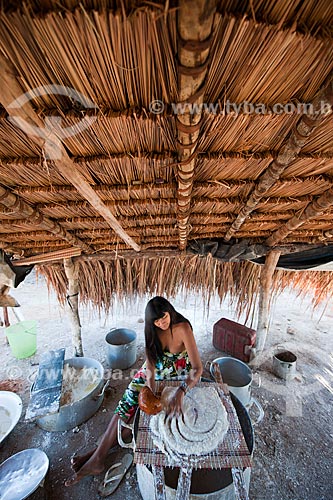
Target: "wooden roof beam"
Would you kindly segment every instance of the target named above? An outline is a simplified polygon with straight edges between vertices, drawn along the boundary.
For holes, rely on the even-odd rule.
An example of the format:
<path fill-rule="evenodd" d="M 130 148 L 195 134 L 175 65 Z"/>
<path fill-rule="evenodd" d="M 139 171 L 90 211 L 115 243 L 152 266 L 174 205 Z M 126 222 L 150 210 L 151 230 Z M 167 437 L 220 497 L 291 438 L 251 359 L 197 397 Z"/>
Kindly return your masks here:
<path fill-rule="evenodd" d="M 177 24 L 178 30 L 178 52 L 179 62 L 178 66 L 179 110 L 176 119 L 178 146 L 178 176 L 177 215 L 179 235 L 179 248 L 183 251 L 186 247 L 189 230 L 189 219 L 191 211 L 191 199 L 194 177 L 197 143 L 201 126 L 202 114 L 201 104 L 203 104 L 205 83 L 209 61 L 209 55 L 212 38 L 213 23 L 216 10 L 216 0 L 179 0 Z M 197 108 L 191 108 L 193 104 Z"/>
<path fill-rule="evenodd" d="M 127 158 L 132 160 L 139 161 L 150 160 L 161 161 L 170 160 L 170 164 L 166 164 L 165 167 L 173 167 L 177 161 L 177 153 L 171 151 L 167 151 L 162 153 L 151 153 L 143 150 L 139 155 L 137 152 L 110 153 L 109 155 L 100 154 L 92 156 L 77 156 L 72 158 L 75 163 L 82 163 L 105 162 Z M 201 161 L 210 161 L 234 159 L 255 159 L 260 160 L 271 159 L 273 160 L 276 156 L 273 151 L 269 151 L 253 152 L 248 150 L 240 151 L 202 152 L 197 154 L 197 159 Z M 18 165 L 33 164 L 39 165 L 41 161 L 39 156 L 24 157 L 20 156 L 18 157 L 0 157 L 0 162 L 7 165 L 14 163 Z M 333 160 L 333 152 L 325 151 L 317 151 L 319 152 L 298 153 L 298 159 L 304 159 Z"/>
<path fill-rule="evenodd" d="M 307 206 L 304 211 L 297 214 L 290 219 L 271 235 L 265 242 L 268 246 L 273 247 L 278 243 L 289 235 L 293 231 L 298 228 L 306 222 L 310 220 L 323 213 L 333 205 L 333 187 L 328 190 L 322 195 L 316 199 Z"/>
<path fill-rule="evenodd" d="M 92 248 L 81 240 L 64 229 L 61 225 L 42 214 L 39 210 L 28 204 L 21 198 L 2 186 L 0 186 L 0 203 L 11 210 L 11 212 L 19 215 L 22 217 L 27 219 L 38 228 L 46 230 L 59 237 L 65 240 L 75 247 L 79 247 L 86 252 L 93 252 Z"/>
<path fill-rule="evenodd" d="M 264 195 L 280 177 L 287 167 L 296 159 L 299 152 L 303 148 L 312 132 L 320 125 L 327 116 L 329 107 L 332 113 L 333 97 L 333 72 L 328 79 L 329 83 L 320 91 L 312 102 L 312 112 L 302 116 L 291 132 L 289 138 L 284 141 L 276 157 L 259 179 L 257 184 L 248 199 L 246 203 L 240 211 L 236 219 L 224 237 L 225 241 L 229 241 L 240 228 L 248 216 L 256 207 Z M 323 112 L 323 106 L 325 106 L 326 113 Z"/>
<path fill-rule="evenodd" d="M 72 184 L 75 186 L 80 193 L 107 222 L 123 241 L 135 250 L 140 252 L 140 248 L 134 240 L 127 234 L 117 220 L 106 206 L 81 173 L 77 169 L 75 164 L 69 156 L 53 130 L 48 137 L 49 148 L 57 152 L 58 159 L 52 160 L 61 174 Z M 1 80 L 0 93 L 0 101 L 10 116 L 24 120 L 26 133 L 32 136 L 34 141 L 44 150 L 45 142 L 43 138 L 35 135 L 34 130 L 36 126 L 41 129 L 45 128 L 44 124 L 34 110 L 29 100 L 23 107 L 13 109 L 8 106 L 18 97 L 22 95 L 22 89 L 18 81 L 18 76 L 9 60 L 0 54 L 0 75 Z"/>

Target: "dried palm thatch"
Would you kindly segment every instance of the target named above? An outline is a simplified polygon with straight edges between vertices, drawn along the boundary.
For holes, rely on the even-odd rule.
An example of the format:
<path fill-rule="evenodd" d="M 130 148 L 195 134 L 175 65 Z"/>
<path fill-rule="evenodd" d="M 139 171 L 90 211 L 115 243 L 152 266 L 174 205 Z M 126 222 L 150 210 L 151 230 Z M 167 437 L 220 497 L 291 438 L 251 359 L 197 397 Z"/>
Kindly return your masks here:
<path fill-rule="evenodd" d="M 297 272 L 277 270 L 274 274 L 274 288 L 277 293 L 289 288 L 295 290 L 298 296 L 303 298 L 308 295 L 312 296 L 312 301 L 314 308 L 324 303 L 327 304 L 332 300 L 333 292 L 332 286 L 333 272 L 329 271 L 322 272 L 318 271 L 308 271 Z"/>
<path fill-rule="evenodd" d="M 327 64 L 332 64 L 332 54 L 329 40 L 314 39 L 312 35 L 299 35 L 292 29 L 284 31 L 275 29 L 266 24 L 261 24 L 245 18 L 239 19 L 230 16 L 221 16 L 216 31 L 212 52 L 213 61 L 210 67 L 207 84 L 208 102 L 216 102 L 224 99 L 226 93 L 232 102 L 270 103 L 285 102 L 290 94 L 294 94 L 296 98 L 307 100 L 313 97 L 327 69 Z M 253 44 L 260 46 L 266 57 L 262 57 L 262 53 L 252 51 Z M 304 78 L 309 81 L 309 85 L 301 90 L 299 82 Z M 237 78 L 235 78 L 235 61 L 243 61 L 237 71 Z M 288 82 L 281 85 L 287 73 L 289 75 Z M 320 57 L 323 53 L 327 54 L 329 60 L 325 60 Z M 301 52 L 303 57 L 298 57 Z M 225 92 L 221 92 L 224 86 Z M 221 83 L 221 74 L 223 78 Z"/>
<path fill-rule="evenodd" d="M 159 295 L 174 297 L 178 292 L 188 293 L 192 292 L 202 294 L 207 304 L 212 296 L 217 293 L 221 301 L 228 297 L 239 313 L 245 312 L 249 313 L 254 304 L 258 288 L 257 284 L 260 268 L 247 262 L 241 263 L 222 263 L 211 257 L 186 256 L 184 257 L 126 259 L 79 261 L 80 271 L 80 300 L 85 304 L 91 304 L 98 309 L 109 311 L 113 304 L 115 298 L 126 300 L 134 296 Z M 39 266 L 37 271 L 46 278 L 48 285 L 54 288 L 61 303 L 66 301 L 67 281 L 62 264 L 55 264 L 51 266 Z"/>
<path fill-rule="evenodd" d="M 255 21 L 262 20 L 280 26 L 293 24 L 296 11 L 299 22 L 299 26 L 309 32 L 317 33 L 321 28 L 327 24 L 331 24 L 333 19 L 333 14 L 329 4 L 324 0 L 310 0 L 306 1 L 298 0 L 285 0 L 282 2 L 272 2 L 269 0 L 246 0 L 240 3 L 235 0 L 221 0 L 219 3 L 219 9 L 221 13 L 227 12 L 247 13 L 249 17 Z"/>
<path fill-rule="evenodd" d="M 71 165 L 130 236 L 136 239 L 142 249 L 155 249 L 155 259 L 79 262 L 84 280 L 81 292 L 83 300 L 108 309 L 116 292 L 125 298 L 131 293 L 158 293 L 171 295 L 187 287 L 207 294 L 208 299 L 216 290 L 222 300 L 228 293 L 240 311 L 249 312 L 256 296 L 259 270 L 250 264 L 222 264 L 213 260 L 190 257 L 157 259 L 160 248 L 176 249 L 182 243 L 204 238 L 224 238 L 257 187 L 259 180 L 277 157 L 300 118 L 299 112 L 274 112 L 274 103 L 302 104 L 313 99 L 333 71 L 331 24 L 333 16 L 329 0 L 272 2 L 267 0 L 222 0 L 218 2 L 210 37 L 202 41 L 200 27 L 194 24 L 189 46 L 181 39 L 182 27 L 177 8 L 168 2 L 132 0 L 31 0 L 23 4 L 15 0 L 3 6 L 0 13 L 0 53 L 10 61 L 15 81 L 24 92 L 36 87 L 55 84 L 73 88 L 95 104 L 96 108 L 86 109 L 72 98 L 52 92 L 34 97 L 31 102 L 33 112 L 42 120 L 60 117 L 62 127 L 77 127 L 85 115 L 96 119 L 89 128 L 63 140 Z M 98 203 L 88 202 L 85 192 L 74 185 L 56 163 L 46 158 L 44 149 L 10 122 L 0 88 L 0 132 L 0 187 L 7 187 L 16 197 L 15 205 L 0 203 L 0 247 L 10 246 L 27 255 L 71 248 L 68 242 L 39 224 L 40 218 L 25 218 L 20 209 L 25 203 L 38 213 L 50 219 L 81 241 L 88 253 L 113 252 L 129 249 L 98 212 Z M 249 213 L 234 235 L 237 241 L 247 238 L 253 243 L 263 243 L 268 237 L 333 186 L 332 116 L 328 116 L 313 132 L 304 147 L 260 197 L 254 210 Z M 328 206 L 326 211 L 307 221 L 284 239 L 285 246 L 299 242 L 330 242 L 332 209 Z M 180 141 L 179 118 L 173 105 L 185 94 L 193 102 L 212 103 L 195 116 L 188 113 L 184 124 L 188 141 Z M 61 266 L 45 266 L 42 270 L 55 285 L 63 300 L 66 283 Z M 205 55 L 198 67 L 193 68 L 180 58 L 187 52 Z M 181 83 L 190 80 L 194 70 L 204 75 L 198 89 Z M 156 99 L 165 107 L 159 115 L 150 110 L 150 105 Z M 287 277 L 274 286 L 279 289 L 296 280 Z M 264 105 L 259 112 L 249 112 L 250 106 Z M 181 227 L 181 214 L 186 206 L 186 223 Z"/>
<path fill-rule="evenodd" d="M 254 318 L 259 290 L 260 275 L 263 267 L 249 262 L 232 263 L 219 261 L 211 257 L 188 256 L 180 257 L 129 259 L 124 258 L 86 261 L 79 260 L 80 286 L 80 302 L 107 313 L 112 307 L 115 299 L 127 301 L 137 297 L 160 295 L 173 298 L 180 292 L 186 296 L 194 292 L 202 296 L 208 309 L 211 298 L 216 295 L 223 301 L 228 301 L 239 316 L 244 315 L 246 323 Z M 272 300 L 284 290 L 292 288 L 296 290 L 298 296 L 303 297 L 310 293 L 315 308 L 331 299 L 333 294 L 332 283 L 333 272 L 323 272 L 307 271 L 299 272 L 276 270 L 273 275 Z M 68 285 L 63 266 L 59 263 L 48 266 L 38 265 L 38 273 L 46 278 L 47 284 L 55 290 L 61 303 L 65 304 Z"/>

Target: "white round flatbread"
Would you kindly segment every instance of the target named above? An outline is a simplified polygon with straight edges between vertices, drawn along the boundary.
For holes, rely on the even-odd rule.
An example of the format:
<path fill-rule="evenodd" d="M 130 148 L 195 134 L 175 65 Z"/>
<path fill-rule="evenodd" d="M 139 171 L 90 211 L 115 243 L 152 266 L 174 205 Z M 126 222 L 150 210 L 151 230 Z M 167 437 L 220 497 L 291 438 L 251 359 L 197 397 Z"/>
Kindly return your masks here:
<path fill-rule="evenodd" d="M 171 456 L 178 455 L 201 455 L 206 454 L 214 450 L 223 440 L 229 427 L 227 415 L 225 408 L 214 387 L 195 387 L 185 395 L 183 403 L 183 415 L 170 418 L 169 419 L 164 411 L 152 417 L 150 426 L 153 436 L 154 442 L 165 452 Z M 162 400 L 168 402 L 176 390 L 173 388 L 166 388 L 167 392 L 162 396 Z"/>

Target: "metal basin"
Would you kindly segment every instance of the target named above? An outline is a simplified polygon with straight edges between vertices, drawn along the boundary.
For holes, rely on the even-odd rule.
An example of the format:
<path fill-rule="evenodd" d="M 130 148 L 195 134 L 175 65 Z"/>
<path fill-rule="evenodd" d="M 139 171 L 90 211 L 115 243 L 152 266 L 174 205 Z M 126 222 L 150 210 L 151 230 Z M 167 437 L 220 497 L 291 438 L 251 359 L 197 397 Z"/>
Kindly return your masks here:
<path fill-rule="evenodd" d="M 24 500 L 34 492 L 43 480 L 48 470 L 49 464 L 49 460 L 46 454 L 42 451 L 38 449 L 26 449 L 10 457 L 0 465 L 0 479 L 1 489 L 0 498 L 3 500 Z"/>
<path fill-rule="evenodd" d="M 213 363 L 217 363 L 219 365 L 221 374 L 224 382 L 228 385 L 230 391 L 246 406 L 251 401 L 251 386 L 253 378 L 252 371 L 244 362 L 232 357 L 222 357 L 214 359 Z M 210 369 L 212 377 L 213 376 L 212 365 Z"/>
<path fill-rule="evenodd" d="M 227 356 L 225 357 L 216 358 L 212 363 L 218 363 L 224 383 L 226 383 L 231 393 L 238 398 L 241 403 L 249 410 L 254 404 L 257 409 L 258 415 L 254 423 L 258 424 L 264 418 L 264 411 L 261 405 L 257 399 L 251 396 L 251 389 L 253 385 L 253 374 L 251 369 L 242 361 L 236 358 Z M 213 379 L 214 377 L 213 368 L 211 363 L 210 370 Z"/>
<path fill-rule="evenodd" d="M 21 399 L 18 395 L 13 392 L 7 391 L 0 391 L 0 445 L 14 428 L 18 422 L 20 418 L 22 411 L 22 403 Z"/>
<path fill-rule="evenodd" d="M 104 391 L 107 384 L 104 384 L 104 368 L 98 361 L 90 358 L 79 357 L 69 359 L 64 361 L 64 372 L 61 407 L 58 413 L 45 416 L 37 419 L 38 426 L 47 431 L 65 431 L 74 428 L 87 420 L 98 410 L 102 403 L 104 395 Z M 78 381 L 77 373 L 80 373 L 80 380 Z M 66 391 L 66 387 L 71 388 L 71 391 Z M 67 397 L 68 403 L 65 402 Z"/>

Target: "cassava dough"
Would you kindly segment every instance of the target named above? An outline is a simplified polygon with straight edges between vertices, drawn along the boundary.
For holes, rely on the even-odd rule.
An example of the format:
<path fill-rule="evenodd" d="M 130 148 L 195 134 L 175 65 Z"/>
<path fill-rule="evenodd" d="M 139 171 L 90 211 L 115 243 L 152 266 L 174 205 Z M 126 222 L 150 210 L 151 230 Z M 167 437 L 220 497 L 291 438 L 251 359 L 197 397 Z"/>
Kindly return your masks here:
<path fill-rule="evenodd" d="M 183 401 L 183 415 L 175 417 L 167 418 L 165 410 L 151 418 L 150 426 L 155 444 L 172 457 L 176 454 L 187 455 L 201 455 L 206 454 L 214 450 L 223 440 L 229 427 L 227 413 L 216 391 L 213 387 L 195 387 L 186 394 Z M 174 394 L 177 388 L 169 388 L 164 389 L 161 397 L 162 405 L 166 406 Z"/>

